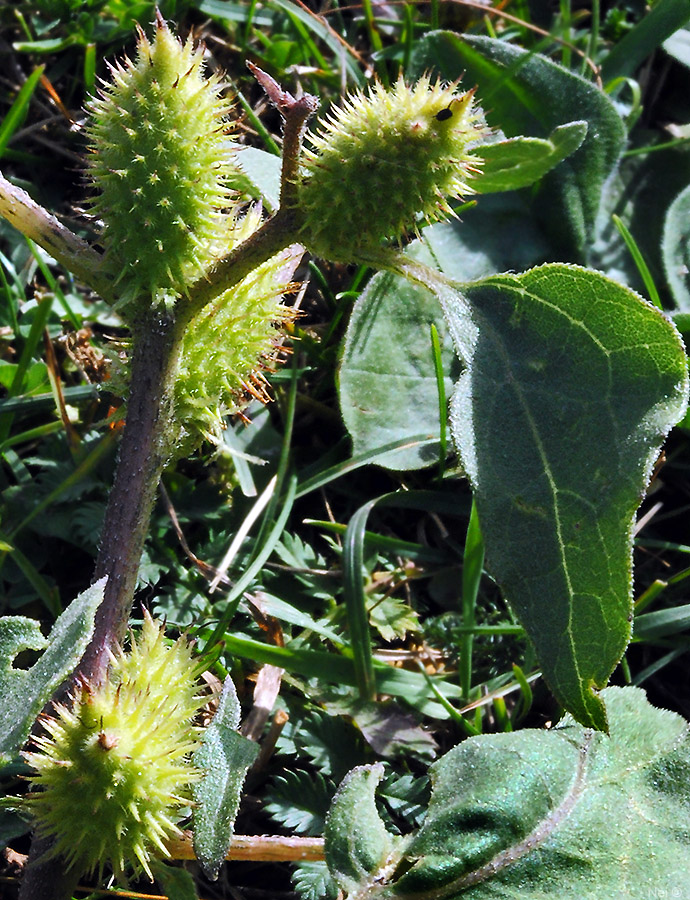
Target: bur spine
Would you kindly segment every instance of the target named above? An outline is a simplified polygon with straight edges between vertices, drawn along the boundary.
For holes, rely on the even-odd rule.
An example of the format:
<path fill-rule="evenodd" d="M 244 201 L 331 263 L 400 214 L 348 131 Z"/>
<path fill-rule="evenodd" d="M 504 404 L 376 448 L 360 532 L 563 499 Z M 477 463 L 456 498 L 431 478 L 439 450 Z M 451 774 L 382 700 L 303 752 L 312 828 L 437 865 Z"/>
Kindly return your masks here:
<path fill-rule="evenodd" d="M 121 882 L 131 873 L 144 873 L 153 880 L 150 864 L 152 856 L 167 856 L 165 840 L 182 834 L 177 824 L 181 808 L 190 804 L 190 784 L 203 776 L 189 761 L 197 742 L 192 721 L 203 702 L 197 691 L 191 650 L 182 638 L 175 643 L 166 642 L 162 626 L 146 615 L 139 639 L 132 638 L 130 652 L 115 652 L 106 682 L 96 687 L 82 682 L 67 703 L 56 705 L 55 714 L 40 719 L 44 732 L 33 740 L 37 748 L 23 755 L 34 772 L 30 779 L 37 789 L 23 801 L 39 835 L 53 839 L 52 854 L 62 858 L 69 869 L 101 875 L 108 864 Z"/>
<path fill-rule="evenodd" d="M 367 93 L 360 91 L 346 99 L 343 105 L 330 113 L 316 133 L 307 136 L 312 148 L 305 149 L 305 160 L 298 187 L 300 206 L 305 219 L 299 238 L 316 256 L 345 263 L 375 261 L 382 245 L 417 232 L 418 223 L 442 220 L 453 214 L 447 198 L 459 198 L 472 193 L 471 179 L 481 161 L 470 149 L 487 131 L 481 112 L 474 104 L 474 91 L 458 92 L 457 83 L 447 85 L 425 76 L 410 88 L 401 77 L 390 90 L 377 82 Z"/>

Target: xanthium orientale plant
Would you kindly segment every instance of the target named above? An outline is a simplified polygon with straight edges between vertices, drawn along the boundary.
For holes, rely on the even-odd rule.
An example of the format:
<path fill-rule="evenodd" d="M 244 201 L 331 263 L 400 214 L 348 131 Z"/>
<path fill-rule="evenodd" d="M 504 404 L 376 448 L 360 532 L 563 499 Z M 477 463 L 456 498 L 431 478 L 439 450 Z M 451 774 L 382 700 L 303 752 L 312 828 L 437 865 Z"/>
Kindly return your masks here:
<path fill-rule="evenodd" d="M 158 470 L 147 473 L 154 485 L 166 461 L 189 451 L 203 439 L 217 440 L 226 413 L 239 409 L 262 363 L 275 362 L 280 347 L 277 327 L 290 313 L 280 302 L 302 249 L 291 247 L 296 240 L 325 257 L 363 260 L 417 228 L 417 214 L 428 222 L 452 213 L 446 197 L 470 193 L 469 180 L 480 162 L 467 148 L 483 134 L 483 124 L 472 95 L 424 77 L 413 89 L 400 80 L 390 92 L 377 83 L 368 94 L 357 94 L 311 140 L 312 147 L 288 185 L 285 207 L 291 218 L 262 249 L 267 227 L 258 208 L 249 206 L 230 186 L 235 166 L 229 138 L 232 122 L 217 79 L 202 76 L 202 49 L 176 39 L 160 17 L 152 42 L 140 30 L 136 58 L 111 68 L 112 80 L 89 105 L 89 174 L 93 187 L 92 212 L 102 224 L 103 254 L 98 263 L 106 294 L 132 331 L 126 355 L 108 386 L 126 393 L 130 410 L 142 385 L 136 350 L 166 323 L 173 335 L 167 357 L 159 366 L 171 373 L 160 392 L 170 411 L 158 433 Z M 166 840 L 176 834 L 178 809 L 189 801 L 189 785 L 202 776 L 188 761 L 195 740 L 190 722 L 199 703 L 190 675 L 192 664 L 183 642 L 167 648 L 159 627 L 146 618 L 141 638 L 126 655 L 118 647 L 123 635 L 111 632 L 100 638 L 107 654 L 74 682 L 71 695 L 40 721 L 42 730 L 24 759 L 35 769 L 34 790 L 25 803 L 39 837 L 53 840 L 49 855 L 71 870 L 101 872 L 108 864 L 121 880 L 131 870 L 151 874 L 150 855 L 166 853 Z M 246 269 L 210 290 L 206 287 L 225 257 L 249 248 Z M 398 187 L 395 203 L 370 205 L 392 180 Z M 352 229 L 340 213 L 344 206 L 369 227 Z M 134 426 L 128 417 L 123 442 L 135 439 Z M 300 113 L 303 120 L 315 110 L 311 98 Z M 129 611 L 131 595 L 113 600 Z M 355 209 L 349 187 L 358 187 Z M 199 283 L 204 293 L 202 303 L 196 297 Z"/>
<path fill-rule="evenodd" d="M 280 302 L 304 248 L 333 261 L 368 263 L 400 273 L 434 291 L 444 307 L 459 352 L 468 367 L 454 406 L 454 434 L 477 493 L 480 518 L 487 509 L 481 466 L 485 449 L 461 428 L 474 417 L 465 413 L 492 381 L 478 366 L 477 334 L 489 336 L 481 350 L 503 365 L 502 340 L 519 326 L 521 347 L 536 342 L 524 369 L 535 379 L 552 363 L 542 344 L 545 309 L 561 326 L 564 317 L 552 294 L 554 282 L 570 285 L 562 301 L 578 309 L 587 290 L 634 314 L 643 329 L 653 317 L 654 346 L 665 348 L 664 383 L 655 383 L 634 415 L 644 423 L 629 464 L 639 482 L 647 477 L 655 446 L 686 407 L 687 377 L 682 349 L 671 325 L 646 309 L 637 296 L 586 270 L 564 267 L 496 278 L 467 289 L 401 255 L 399 245 L 427 222 L 442 221 L 452 213 L 448 198 L 470 196 L 473 176 L 482 168 L 482 142 L 490 135 L 473 93 L 424 75 L 413 87 L 400 80 L 390 90 L 379 84 L 350 98 L 307 138 L 308 150 L 300 153 L 305 124 L 318 105 L 312 96 L 294 98 L 258 69 L 253 71 L 285 122 L 280 208 L 267 220 L 232 189 L 236 160 L 228 139 L 231 123 L 218 78 L 204 79 L 201 49 L 177 40 L 160 17 L 152 42 L 140 33 L 136 58 L 112 69 L 112 81 L 90 105 L 89 143 L 94 213 L 103 224 L 102 255 L 51 219 L 18 190 L 0 182 L 0 211 L 112 303 L 132 332 L 126 359 L 112 384 L 126 392 L 127 415 L 117 472 L 104 523 L 95 577 L 107 577 L 90 644 L 74 676 L 70 696 L 47 719 L 26 758 L 35 771 L 36 792 L 26 801 L 41 840 L 53 843 L 42 864 L 80 872 L 110 866 L 123 879 L 130 868 L 151 875 L 151 856 L 165 852 L 193 783 L 203 776 L 188 759 L 196 739 L 190 723 L 198 704 L 188 651 L 181 642 L 170 649 L 149 619 L 129 656 L 118 649 L 124 639 L 144 539 L 160 474 L 167 464 L 205 439 L 217 440 L 226 413 L 240 409 L 264 365 L 277 361 L 280 325 L 290 316 Z M 560 687 L 559 697 L 583 726 L 605 732 L 609 724 L 599 694 L 629 636 L 629 628 L 593 675 L 585 671 L 574 692 L 570 678 L 583 659 L 562 656 L 544 674 Z M 329 863 L 345 890 L 362 897 L 386 859 L 360 863 L 371 851 L 351 840 L 352 820 L 348 821 L 342 853 L 337 841 Z M 543 529 L 549 510 L 509 497 L 510 514 L 535 511 L 534 521 Z M 529 169 L 534 179 L 564 158 L 552 142 L 542 164 Z M 500 169 L 516 144 L 496 142 L 491 157 Z M 607 356 L 617 353 L 617 337 L 609 316 L 601 315 L 608 339 Z M 372 800 L 367 809 L 374 834 L 384 834 Z M 567 147 L 583 139 L 582 123 L 572 123 Z M 89 785 L 89 818 L 74 781 Z M 217 870 L 223 850 L 209 854 L 210 870 Z M 487 547 L 496 528 L 487 515 Z M 505 464 L 506 455 L 500 447 L 494 465 Z M 500 383 L 512 384 L 518 367 Z M 575 539 L 558 547 L 571 551 Z M 170 684 L 168 668 L 179 670 Z"/>

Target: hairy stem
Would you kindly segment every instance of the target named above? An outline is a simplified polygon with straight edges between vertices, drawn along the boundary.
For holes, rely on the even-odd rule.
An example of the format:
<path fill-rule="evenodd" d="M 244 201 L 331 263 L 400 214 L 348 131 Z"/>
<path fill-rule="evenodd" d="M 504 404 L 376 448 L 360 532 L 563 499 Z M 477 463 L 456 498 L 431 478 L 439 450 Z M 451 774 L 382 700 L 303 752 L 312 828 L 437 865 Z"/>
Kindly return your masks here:
<path fill-rule="evenodd" d="M 112 279 L 104 272 L 102 256 L 87 243 L 81 239 L 38 204 L 22 189 L 12 184 L 0 174 L 0 215 L 27 237 L 34 241 L 80 280 L 91 287 L 106 300 L 113 300 Z"/>
<path fill-rule="evenodd" d="M 105 677 L 109 662 L 108 651 L 116 643 L 122 643 L 125 635 L 141 557 L 159 482 L 164 467 L 169 461 L 175 435 L 171 428 L 173 417 L 173 393 L 183 332 L 171 314 L 155 313 L 149 315 L 135 337 L 131 369 L 131 383 L 127 414 L 116 474 L 106 510 L 93 580 L 108 576 L 103 602 L 97 611 L 94 634 L 80 665 L 78 675 L 98 684 Z"/>
<path fill-rule="evenodd" d="M 52 841 L 44 838 L 34 838 L 32 842 L 30 860 L 23 876 L 19 896 L 20 900 L 27 897 L 31 900 L 65 900 L 72 897 L 81 873 L 75 870 L 66 871 L 60 860 L 54 857 L 46 856 L 52 847 Z"/>

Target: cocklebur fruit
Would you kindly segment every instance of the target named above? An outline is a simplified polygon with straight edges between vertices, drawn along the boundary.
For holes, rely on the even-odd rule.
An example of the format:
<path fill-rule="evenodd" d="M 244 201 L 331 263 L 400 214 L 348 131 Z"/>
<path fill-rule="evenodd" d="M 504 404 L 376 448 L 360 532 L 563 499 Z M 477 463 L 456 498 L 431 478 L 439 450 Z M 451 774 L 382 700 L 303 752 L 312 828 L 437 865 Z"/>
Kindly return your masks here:
<path fill-rule="evenodd" d="M 203 776 L 189 761 L 197 742 L 192 720 L 203 703 L 197 692 L 191 651 L 183 638 L 172 644 L 166 642 L 162 627 L 146 615 L 139 639 L 132 638 L 131 651 L 114 653 L 107 680 L 101 686 L 79 685 L 69 703 L 56 706 L 55 715 L 41 718 L 44 733 L 33 739 L 37 749 L 23 755 L 35 772 L 30 781 L 41 789 L 27 795 L 23 803 L 33 819 L 38 834 L 53 839 L 52 853 L 64 859 L 71 870 L 102 873 L 107 864 L 123 880 L 129 870 L 151 874 L 150 857 L 167 855 L 164 840 L 181 832 L 177 825 L 180 808 L 189 804 L 189 785 Z"/>
<path fill-rule="evenodd" d="M 416 231 L 416 221 L 434 222 L 453 214 L 447 198 L 458 198 L 472 193 L 471 178 L 481 161 L 471 153 L 471 145 L 488 133 L 480 110 L 474 105 L 474 91 L 458 93 L 456 84 L 445 85 L 425 75 L 411 88 L 401 79 L 389 90 L 378 82 L 366 93 L 359 91 L 330 113 L 316 134 L 307 136 L 314 149 L 307 149 L 298 187 L 299 204 L 305 220 L 299 238 L 313 254 L 333 261 L 352 262 L 375 261 L 382 244 Z"/>
<path fill-rule="evenodd" d="M 232 161 L 228 139 L 227 106 L 219 94 L 219 78 L 203 76 L 203 49 L 188 41 L 182 45 L 159 16 L 155 37 L 151 43 L 140 31 L 135 60 L 111 68 L 112 79 L 88 105 L 91 118 L 86 130 L 92 153 L 89 168 L 95 192 L 91 209 L 104 222 L 103 241 L 107 262 L 115 275 L 122 313 L 131 312 L 126 303 L 142 294 L 146 303 L 159 292 L 184 293 L 186 284 L 201 277 L 214 255 L 214 247 L 226 228 L 226 220 L 234 201 L 227 184 Z"/>
<path fill-rule="evenodd" d="M 177 453 L 189 453 L 203 438 L 216 444 L 225 425 L 224 416 L 241 411 L 252 397 L 266 399 L 262 372 L 273 368 L 281 354 L 282 337 L 280 326 L 292 317 L 292 311 L 282 303 L 283 294 L 289 290 L 293 272 L 302 255 L 302 248 L 290 247 L 258 267 L 237 285 L 215 298 L 194 318 L 185 332 L 178 374 L 175 385 L 175 417 L 180 428 Z M 244 216 L 234 221 L 226 239 L 226 246 L 232 248 L 248 238 L 261 224 L 261 212 L 251 207 Z"/>
<path fill-rule="evenodd" d="M 283 357 L 284 324 L 293 318 L 293 311 L 283 303 L 283 295 L 293 289 L 292 276 L 303 253 L 302 248 L 296 245 L 287 248 L 255 269 L 234 287 L 222 292 L 205 306 L 190 322 L 184 333 L 173 392 L 172 431 L 173 455 L 179 458 L 189 455 L 204 441 L 217 445 L 226 426 L 226 417 L 241 412 L 254 397 L 263 401 L 269 399 L 264 374 L 273 370 Z M 132 342 L 127 339 L 111 346 L 109 392 L 126 398 L 129 392 Z M 230 250 L 251 236 L 261 224 L 261 210 L 250 206 L 244 214 L 229 221 L 224 246 Z"/>

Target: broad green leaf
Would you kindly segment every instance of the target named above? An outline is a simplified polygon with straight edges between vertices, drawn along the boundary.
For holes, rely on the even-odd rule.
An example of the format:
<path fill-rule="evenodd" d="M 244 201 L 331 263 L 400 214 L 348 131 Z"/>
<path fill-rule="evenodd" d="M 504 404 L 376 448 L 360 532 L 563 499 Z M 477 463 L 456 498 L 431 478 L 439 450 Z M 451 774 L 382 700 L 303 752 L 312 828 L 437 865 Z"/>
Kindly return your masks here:
<path fill-rule="evenodd" d="M 357 301 L 351 316 L 341 356 L 339 387 L 342 416 L 353 441 L 353 455 L 367 453 L 396 440 L 417 438 L 426 429 L 430 440 L 423 445 L 377 454 L 370 461 L 394 470 L 412 470 L 435 464 L 439 456 L 440 412 L 429 325 L 435 323 L 441 341 L 446 397 L 461 372 L 440 306 L 432 293 L 398 275 L 376 274 Z M 507 194 L 481 197 L 478 206 L 463 213 L 463 221 L 437 225 L 424 229 L 422 240 L 414 242 L 408 252 L 413 258 L 434 266 L 455 280 L 469 281 L 506 269 L 521 270 L 548 257 L 548 246 L 518 194 Z"/>
<path fill-rule="evenodd" d="M 450 336 L 434 296 L 389 273 L 376 274 L 356 303 L 351 316 L 342 357 L 340 373 L 340 404 L 345 424 L 353 440 L 353 454 L 361 454 L 400 439 L 426 432 L 435 442 L 379 455 L 374 462 L 398 470 L 416 469 L 438 462 L 440 425 L 437 382 L 434 368 L 430 328 L 432 322 L 436 324 L 441 343 L 446 392 L 449 396 L 460 369 Z"/>
<path fill-rule="evenodd" d="M 690 183 L 690 155 L 679 149 L 670 149 L 626 157 L 603 186 L 601 204 L 592 244 L 587 249 L 587 264 L 638 291 L 644 291 L 644 285 L 630 253 L 612 219 L 613 213 L 617 214 L 629 230 L 651 271 L 655 283 L 660 291 L 666 286 L 666 276 L 662 250 L 665 221 L 670 205 Z M 654 141 L 649 132 L 637 134 L 641 146 Z"/>
<path fill-rule="evenodd" d="M 675 199 L 668 210 L 665 222 L 662 246 L 663 259 L 668 282 L 679 310 L 685 312 L 690 312 L 690 186 L 687 186 Z"/>
<path fill-rule="evenodd" d="M 451 32 L 436 31 L 417 43 L 412 55 L 412 74 L 420 75 L 429 68 L 451 81 L 461 76 L 469 86 L 477 85 L 477 95 L 490 123 L 509 137 L 524 135 L 547 139 L 559 127 L 577 120 L 587 121 L 587 134 L 578 149 L 543 178 L 534 205 L 536 215 L 547 224 L 551 239 L 560 252 L 583 258 L 593 229 L 604 181 L 614 167 L 623 148 L 625 133 L 621 119 L 611 100 L 590 82 L 544 57 L 499 40 L 477 36 L 460 36 Z"/>
<path fill-rule="evenodd" d="M 486 545 L 487 565 L 533 641 L 545 677 L 558 700 L 583 724 L 605 730 L 605 712 L 596 691 L 604 686 L 630 640 L 632 523 L 663 439 L 686 409 L 688 386 L 685 353 L 678 333 L 664 315 L 631 291 L 590 270 L 553 263 L 518 275 L 497 276 L 465 289 L 465 297 L 446 303 L 446 315 L 467 368 L 457 385 L 450 416 L 453 437 L 473 488 Z"/>
<path fill-rule="evenodd" d="M 204 778 L 194 786 L 193 794 L 196 805 L 193 815 L 194 827 L 194 847 L 195 853 L 207 876 L 213 881 L 217 878 L 220 866 L 230 848 L 243 785 L 247 770 L 258 754 L 258 745 L 238 733 L 240 706 L 232 680 L 229 675 L 225 682 L 216 713 L 211 723 L 202 735 L 202 744 L 193 756 L 193 764 L 205 772 Z"/>
<path fill-rule="evenodd" d="M 106 580 L 104 577 L 78 596 L 57 619 L 48 638 L 44 638 L 35 620 L 19 616 L 0 619 L 0 695 L 2 702 L 0 713 L 0 766 L 9 763 L 28 738 L 34 721 L 54 692 L 72 671 L 81 658 L 93 633 L 95 611 L 103 599 Z M 12 663 L 17 654 L 27 649 L 44 651 L 36 663 L 28 670 L 14 669 Z"/>
<path fill-rule="evenodd" d="M 480 145 L 474 153 L 483 159 L 483 165 L 479 173 L 473 180 L 472 185 L 480 193 L 497 192 L 516 189 L 531 185 L 578 149 L 585 138 L 587 131 L 587 122 L 572 122 L 554 129 L 548 139 L 522 136 Z"/>
<path fill-rule="evenodd" d="M 502 898 L 513 900 L 647 900 L 651 897 L 685 897 L 690 877 L 690 806 L 688 723 L 673 713 L 653 708 L 639 688 L 609 688 L 603 692 L 610 721 L 610 736 L 586 730 L 567 716 L 556 728 L 474 737 L 462 742 L 431 767 L 433 791 L 423 826 L 395 849 L 377 870 L 374 860 L 358 867 L 362 847 L 379 843 L 382 822 L 357 816 L 357 804 L 374 806 L 372 785 L 363 782 L 356 797 L 351 796 L 357 775 L 351 772 L 335 799 L 326 836 L 326 856 L 331 872 L 350 898 L 386 900 L 454 900 L 496 900 Z"/>
<path fill-rule="evenodd" d="M 357 767 L 346 776 L 334 798 L 326 820 L 325 833 L 325 852 L 331 874 L 341 888 L 351 897 L 366 896 L 367 889 L 373 888 L 390 863 L 396 842 L 394 838 L 386 829 L 376 808 L 375 791 L 385 772 L 381 762 L 374 765 Z"/>

